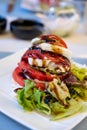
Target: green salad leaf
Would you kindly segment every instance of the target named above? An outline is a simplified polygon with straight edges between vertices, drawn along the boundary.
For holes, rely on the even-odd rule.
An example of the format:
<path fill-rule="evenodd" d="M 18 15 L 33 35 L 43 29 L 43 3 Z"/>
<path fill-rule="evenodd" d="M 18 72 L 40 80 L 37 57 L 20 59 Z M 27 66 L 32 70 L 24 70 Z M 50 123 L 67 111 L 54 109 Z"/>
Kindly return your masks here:
<path fill-rule="evenodd" d="M 44 98 L 46 94 L 41 91 L 41 90 L 36 88 L 34 82 L 31 80 L 25 80 L 25 87 L 17 91 L 17 95 L 18 93 L 17 97 L 19 104 L 26 110 L 32 111 L 32 110 L 36 109 L 45 113 L 49 115 L 51 112 L 51 110 L 48 105 L 43 102 L 42 103 L 42 98 Z"/>
<path fill-rule="evenodd" d="M 77 80 L 74 84 L 73 82 L 73 85 L 69 86 L 68 88 L 70 92 L 71 96 L 71 97 L 75 98 L 79 98 L 78 97 L 82 99 L 87 101 L 87 68 L 83 67 L 80 67 L 75 64 L 72 64 L 71 67 L 71 72 L 76 76 Z"/>
<path fill-rule="evenodd" d="M 81 102 L 77 102 L 76 100 L 72 99 L 70 100 L 69 101 L 69 107 L 64 107 L 66 108 L 60 107 L 59 108 L 60 109 L 59 113 L 54 115 L 52 119 L 52 120 L 56 120 L 61 119 L 68 116 L 72 115 L 82 110 L 82 106 Z M 58 109 L 57 106 L 57 104 L 54 104 L 53 108 L 54 110 L 53 111 L 54 111 L 56 110 L 54 109 Z"/>
<path fill-rule="evenodd" d="M 31 111 L 36 110 L 40 112 L 42 112 L 48 115 L 52 115 L 52 118 L 50 119 L 55 120 L 60 119 L 73 114 L 79 111 L 80 109 L 81 111 L 82 105 L 81 103 L 74 100 L 75 99 L 70 99 L 69 98 L 68 103 L 66 107 L 65 105 L 60 103 L 60 101 L 59 101 L 48 92 L 44 92 L 41 90 L 36 88 L 34 82 L 31 80 L 25 80 L 25 87 L 22 87 L 24 88 L 18 90 L 17 93 L 17 99 L 19 104 L 26 110 Z"/>
<path fill-rule="evenodd" d="M 79 85 L 74 85 L 76 86 L 72 86 L 69 88 L 71 95 L 71 97 L 78 99 L 76 98 L 81 98 L 82 100 L 87 101 L 87 88 L 85 88 L 81 85 L 77 86 Z"/>
<path fill-rule="evenodd" d="M 81 82 L 87 75 L 87 68 L 83 68 L 79 67 L 75 64 L 71 64 L 71 71 Z"/>

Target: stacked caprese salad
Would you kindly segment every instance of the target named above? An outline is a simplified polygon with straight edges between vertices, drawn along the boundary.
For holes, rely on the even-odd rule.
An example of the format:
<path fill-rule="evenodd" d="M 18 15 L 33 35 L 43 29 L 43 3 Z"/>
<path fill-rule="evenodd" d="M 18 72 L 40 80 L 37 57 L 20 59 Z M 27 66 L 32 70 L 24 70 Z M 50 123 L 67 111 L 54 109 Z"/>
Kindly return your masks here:
<path fill-rule="evenodd" d="M 27 50 L 23 56 L 22 56 L 20 61 L 15 69 L 12 74 L 13 79 L 23 88 L 17 89 L 18 98 L 18 102 L 26 109 L 31 110 L 35 109 L 43 112 L 47 114 L 53 114 L 55 117 L 55 119 L 62 118 L 63 116 L 67 116 L 76 112 L 80 110 L 82 106 L 81 105 L 81 104 L 74 99 L 72 98 L 71 89 L 74 83 L 74 86 L 78 84 L 81 86 L 81 82 L 77 79 L 76 75 L 71 71 L 71 53 L 68 49 L 66 44 L 62 39 L 57 36 L 50 34 L 52 35 L 43 35 L 37 38 L 34 38 L 31 42 L 32 46 Z M 70 85 L 70 89 L 69 91 L 69 87 Z"/>

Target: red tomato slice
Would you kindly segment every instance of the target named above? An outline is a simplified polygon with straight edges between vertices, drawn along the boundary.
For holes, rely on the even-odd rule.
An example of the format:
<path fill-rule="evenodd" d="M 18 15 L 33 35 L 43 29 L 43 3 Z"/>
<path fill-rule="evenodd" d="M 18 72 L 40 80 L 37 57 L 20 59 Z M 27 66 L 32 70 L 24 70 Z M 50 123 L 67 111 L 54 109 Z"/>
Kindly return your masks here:
<path fill-rule="evenodd" d="M 50 0 L 39 0 L 39 2 L 43 4 L 50 5 L 51 4 Z"/>
<path fill-rule="evenodd" d="M 40 50 L 38 50 L 32 49 L 34 50 L 29 50 L 28 53 L 28 57 L 33 57 L 31 58 L 37 59 L 35 58 L 43 59 L 43 56 Z"/>
<path fill-rule="evenodd" d="M 34 81 L 36 85 L 37 90 L 38 89 L 41 89 L 43 92 L 46 88 L 45 87 L 45 83 L 42 83 Z"/>
<path fill-rule="evenodd" d="M 19 68 L 28 74 L 30 78 L 35 79 L 37 79 L 43 81 L 52 81 L 53 79 L 53 77 L 49 74 L 47 74 L 38 70 L 34 69 L 28 64 L 23 61 L 22 61 L 18 64 L 19 66 Z"/>
<path fill-rule="evenodd" d="M 36 59 L 36 58 L 43 59 L 44 56 L 42 54 L 40 50 L 36 50 L 34 49 L 32 50 L 27 50 L 23 56 L 22 56 L 21 60 L 26 62 L 27 64 L 28 62 L 28 58 L 30 57 Z"/>
<path fill-rule="evenodd" d="M 67 46 L 65 42 L 59 37 L 55 35 L 51 34 L 49 35 L 44 35 L 40 36 L 41 40 L 46 40 L 52 44 L 59 45 L 59 46 L 67 48 Z"/>
<path fill-rule="evenodd" d="M 23 86 L 25 86 L 24 80 L 26 79 L 23 74 L 19 67 L 16 67 L 12 74 L 13 79 L 20 85 Z"/>
<path fill-rule="evenodd" d="M 23 74 L 19 67 L 16 67 L 12 74 L 13 79 L 19 84 L 19 85 L 24 87 L 25 85 L 24 80 L 26 79 Z M 43 92 L 45 89 L 45 84 L 43 83 L 39 83 L 41 82 L 34 81 L 36 85 L 37 90 L 38 89 L 41 89 Z"/>
<path fill-rule="evenodd" d="M 28 50 L 27 52 L 23 57 L 21 61 L 22 63 L 22 61 L 27 64 L 24 65 L 24 63 L 21 67 L 20 65 L 21 69 L 23 65 L 24 67 L 25 65 L 25 69 L 29 71 L 28 73 L 29 78 L 30 76 L 29 75 L 31 75 L 31 78 L 34 78 L 34 75 L 36 72 L 36 76 L 38 74 L 37 78 L 39 76 L 41 76 L 41 79 L 45 79 L 43 78 L 42 77 L 42 73 L 38 70 L 33 69 L 30 65 L 29 67 L 28 58 L 29 57 L 30 57 L 34 59 L 38 59 L 36 58 L 41 59 L 42 59 L 42 60 L 46 58 L 48 59 L 46 60 L 51 60 L 53 62 L 57 65 L 57 64 L 62 66 L 66 71 L 66 72 L 70 70 L 70 65 L 71 67 L 70 61 L 66 58 L 62 56 L 55 53 L 43 51 L 41 53 L 40 50 Z M 31 74 L 33 73 L 34 71 L 34 74 Z M 27 55 L 29 56 L 26 56 Z M 30 69 L 27 69 L 28 68 Z M 46 73 L 45 74 L 46 76 Z"/>

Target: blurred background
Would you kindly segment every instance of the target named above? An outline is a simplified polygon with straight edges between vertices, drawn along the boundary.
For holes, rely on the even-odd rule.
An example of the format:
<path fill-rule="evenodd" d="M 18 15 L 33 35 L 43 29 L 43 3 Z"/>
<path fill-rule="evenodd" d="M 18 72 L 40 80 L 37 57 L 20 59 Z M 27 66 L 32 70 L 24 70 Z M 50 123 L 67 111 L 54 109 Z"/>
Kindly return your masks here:
<path fill-rule="evenodd" d="M 0 15 L 6 17 L 6 18 L 10 16 L 11 17 L 13 21 L 13 17 L 16 18 L 34 19 L 43 22 L 46 27 L 47 28 L 53 33 L 54 33 L 60 36 L 67 36 L 77 31 L 81 24 L 83 24 L 83 29 L 87 18 L 86 19 L 86 15 L 87 9 L 86 11 L 87 5 L 87 4 L 86 0 L 0 0 Z M 86 30 L 84 30 L 84 34 Z M 54 24 L 55 22 L 55 26 Z"/>
<path fill-rule="evenodd" d="M 0 26 L 4 26 L 5 27 L 0 27 L 0 46 L 2 46 L 2 50 L 0 51 L 9 51 L 14 52 L 18 51 L 18 50 L 28 46 L 29 41 L 33 38 L 43 34 L 48 34 L 52 33 L 57 35 L 63 38 L 68 45 L 72 52 L 75 48 L 79 46 L 79 47 L 78 51 L 74 52 L 73 56 L 79 56 L 83 57 L 84 56 L 86 57 L 85 51 L 82 50 L 86 49 L 86 47 L 87 27 L 86 29 L 87 23 L 87 1 L 85 0 L 0 0 Z M 9 47 L 5 47 L 6 45 L 10 46 L 10 50 Z M 6 20 L 3 22 L 2 18 Z"/>
<path fill-rule="evenodd" d="M 66 43 L 68 47 L 72 52 L 72 58 L 78 62 L 83 64 L 87 62 L 87 0 L 0 0 L 0 59 L 21 50 L 21 49 L 28 48 L 30 44 L 30 40 L 35 37 L 39 36 L 43 34 L 48 34 L 52 33 L 57 35 L 61 37 Z M 24 126 L 18 124 L 1 113 L 0 112 L 0 117 L 1 121 L 0 124 L 0 128 L 3 130 L 7 129 L 7 125 L 8 127 L 9 130 L 14 129 L 22 130 L 27 129 L 22 127 Z M 86 121 L 85 124 L 77 126 L 74 130 L 86 130 L 87 128 Z"/>

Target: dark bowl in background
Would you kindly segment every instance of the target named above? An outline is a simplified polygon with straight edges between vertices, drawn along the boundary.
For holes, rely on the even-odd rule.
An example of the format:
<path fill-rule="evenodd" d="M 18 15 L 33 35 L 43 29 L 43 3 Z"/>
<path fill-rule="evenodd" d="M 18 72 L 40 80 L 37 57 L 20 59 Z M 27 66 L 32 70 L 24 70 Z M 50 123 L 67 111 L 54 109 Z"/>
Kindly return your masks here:
<path fill-rule="evenodd" d="M 32 40 L 31 39 L 38 36 L 42 34 L 44 30 L 44 25 L 40 22 L 34 20 L 22 19 L 17 19 L 13 21 L 11 21 L 10 26 L 10 30 L 14 36 L 15 36 L 20 39 L 28 40 Z"/>
<path fill-rule="evenodd" d="M 2 16 L 0 16 L 0 34 L 4 32 L 5 31 L 7 22 L 6 18 L 5 18 Z"/>

